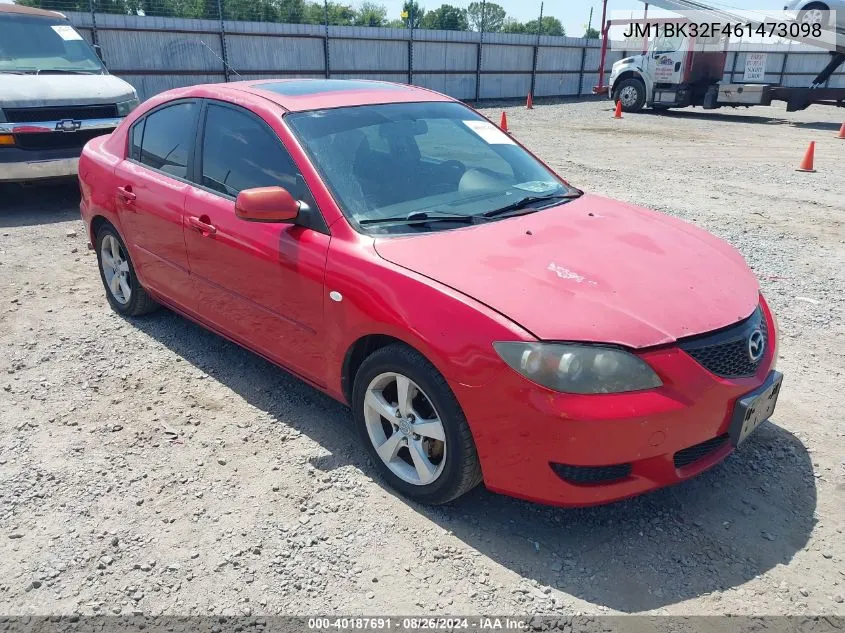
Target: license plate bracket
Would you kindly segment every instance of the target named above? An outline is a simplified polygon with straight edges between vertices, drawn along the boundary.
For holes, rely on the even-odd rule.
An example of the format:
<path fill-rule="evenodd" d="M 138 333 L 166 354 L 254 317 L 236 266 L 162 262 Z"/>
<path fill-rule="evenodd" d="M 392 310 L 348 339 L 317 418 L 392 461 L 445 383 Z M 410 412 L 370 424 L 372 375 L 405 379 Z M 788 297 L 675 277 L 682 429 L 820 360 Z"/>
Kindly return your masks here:
<path fill-rule="evenodd" d="M 742 443 L 752 432 L 772 415 L 775 409 L 780 390 L 782 384 L 783 376 L 780 372 L 772 371 L 762 386 L 757 389 L 739 398 L 735 406 L 729 433 L 731 444 L 735 447 Z"/>

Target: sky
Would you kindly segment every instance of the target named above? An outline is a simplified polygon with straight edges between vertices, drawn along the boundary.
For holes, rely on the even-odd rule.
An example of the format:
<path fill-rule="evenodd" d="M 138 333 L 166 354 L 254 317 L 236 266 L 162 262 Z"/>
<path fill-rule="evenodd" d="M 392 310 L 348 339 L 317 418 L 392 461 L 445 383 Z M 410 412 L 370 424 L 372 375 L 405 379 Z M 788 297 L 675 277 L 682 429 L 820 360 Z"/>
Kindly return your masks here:
<path fill-rule="evenodd" d="M 569 36 L 579 37 L 583 35 L 589 18 L 591 6 L 593 10 L 593 28 L 600 29 L 602 0 L 544 0 L 544 15 L 552 15 L 561 20 Z M 782 10 L 785 0 L 701 0 L 707 4 L 724 9 L 733 8 L 748 10 Z M 494 0 L 504 8 L 510 15 L 523 22 L 539 17 L 540 0 Z M 608 7 L 609 14 L 614 11 L 629 10 L 633 11 L 636 17 L 640 17 L 645 4 L 637 0 L 609 0 Z M 430 10 L 444 3 L 466 8 L 472 0 L 418 0 L 420 6 Z M 389 19 L 398 18 L 402 8 L 403 0 L 373 0 L 388 7 L 388 15 Z M 353 0 L 352 4 L 356 6 L 361 5 L 361 0 Z M 650 16 L 655 14 L 650 10 Z"/>

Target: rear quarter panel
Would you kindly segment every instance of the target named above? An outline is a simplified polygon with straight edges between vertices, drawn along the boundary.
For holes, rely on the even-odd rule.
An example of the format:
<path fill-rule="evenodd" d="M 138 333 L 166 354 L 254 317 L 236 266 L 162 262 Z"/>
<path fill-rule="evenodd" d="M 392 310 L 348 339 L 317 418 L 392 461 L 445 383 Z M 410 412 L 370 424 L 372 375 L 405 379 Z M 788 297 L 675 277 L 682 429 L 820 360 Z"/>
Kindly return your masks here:
<path fill-rule="evenodd" d="M 92 245 L 97 240 L 92 230 L 93 220 L 99 216 L 104 218 L 112 224 L 122 233 L 119 219 L 115 206 L 115 196 L 114 169 L 122 158 L 109 151 L 107 143 L 112 135 L 105 135 L 91 140 L 85 146 L 79 161 L 78 175 L 81 193 L 80 211 L 88 232 Z"/>

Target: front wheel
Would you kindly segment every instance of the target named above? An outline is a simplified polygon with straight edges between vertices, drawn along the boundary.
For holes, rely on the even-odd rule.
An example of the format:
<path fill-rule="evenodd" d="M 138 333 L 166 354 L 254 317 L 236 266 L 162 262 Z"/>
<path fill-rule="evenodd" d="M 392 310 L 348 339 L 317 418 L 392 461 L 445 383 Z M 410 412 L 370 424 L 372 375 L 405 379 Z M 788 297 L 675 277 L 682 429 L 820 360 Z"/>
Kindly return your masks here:
<path fill-rule="evenodd" d="M 638 112 L 642 110 L 646 102 L 646 91 L 645 86 L 640 79 L 630 77 L 621 81 L 615 88 L 613 97 L 615 102 L 621 102 L 623 111 L 628 112 Z"/>
<path fill-rule="evenodd" d="M 352 402 L 357 427 L 362 440 L 381 474 L 391 486 L 407 497 L 426 504 L 443 504 L 458 498 L 480 483 L 481 473 L 478 456 L 467 421 L 446 380 L 425 358 L 410 348 L 397 344 L 379 349 L 363 362 L 355 378 Z"/>

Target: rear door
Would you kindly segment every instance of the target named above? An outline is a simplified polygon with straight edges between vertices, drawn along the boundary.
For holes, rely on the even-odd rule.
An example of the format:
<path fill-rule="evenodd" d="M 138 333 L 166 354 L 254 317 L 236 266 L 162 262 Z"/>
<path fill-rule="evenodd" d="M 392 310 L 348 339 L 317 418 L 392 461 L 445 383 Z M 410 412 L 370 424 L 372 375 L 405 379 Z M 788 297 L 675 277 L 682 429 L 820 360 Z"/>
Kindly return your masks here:
<path fill-rule="evenodd" d="M 266 122 L 248 110 L 224 102 L 207 101 L 202 115 L 201 134 L 193 176 L 195 184 L 188 189 L 186 200 L 186 240 L 190 270 L 194 281 L 195 303 L 199 315 L 220 331 L 317 383 L 323 383 L 325 363 L 320 341 L 323 317 L 324 275 L 330 237 L 318 209 L 293 160 L 276 134 Z M 305 202 L 310 210 L 297 224 L 247 222 L 235 216 L 235 198 L 241 190 L 267 186 L 283 186 L 298 200 Z"/>
<path fill-rule="evenodd" d="M 183 224 L 185 198 L 190 186 L 187 178 L 191 164 L 197 129 L 197 124 L 201 103 L 195 100 L 168 103 L 154 110 L 136 122 L 129 132 L 129 156 L 116 167 L 117 187 L 115 193 L 120 223 L 138 275 L 144 286 L 181 307 L 190 309 L 191 284 L 189 276 Z"/>

